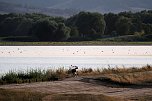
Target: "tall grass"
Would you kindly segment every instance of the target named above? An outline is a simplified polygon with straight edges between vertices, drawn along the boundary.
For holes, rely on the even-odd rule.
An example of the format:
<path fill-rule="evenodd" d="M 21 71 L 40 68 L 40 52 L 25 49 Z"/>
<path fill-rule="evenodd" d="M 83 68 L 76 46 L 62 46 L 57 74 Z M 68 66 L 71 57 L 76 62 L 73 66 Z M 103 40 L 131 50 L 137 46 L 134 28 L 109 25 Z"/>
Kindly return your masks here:
<path fill-rule="evenodd" d="M 2 76 L 0 79 L 0 84 L 7 84 L 18 83 L 16 84 L 25 83 L 38 82 L 49 81 L 53 81 L 61 79 L 66 76 L 66 69 L 62 68 L 60 68 L 56 70 L 42 70 L 38 69 L 34 70 L 33 69 L 26 72 L 18 72 L 10 71 Z"/>
<path fill-rule="evenodd" d="M 101 77 L 103 76 L 109 79 L 114 82 L 124 83 L 133 84 L 148 83 L 152 83 L 152 66 L 148 65 L 141 68 L 134 68 L 136 67 L 130 68 L 124 68 L 126 67 L 121 68 L 115 67 L 117 68 L 110 68 L 112 67 L 100 69 L 100 68 L 95 69 L 89 68 L 82 68 L 82 69 L 78 71 L 78 75 L 81 76 L 101 76 Z M 36 82 L 50 81 L 61 80 L 64 78 L 69 77 L 71 77 L 68 72 L 68 69 L 63 68 L 59 68 L 55 70 L 51 69 L 47 70 L 42 70 L 38 69 L 34 70 L 33 69 L 25 72 L 15 72 L 11 71 L 7 73 L 1 77 L 0 78 L 0 83 L 1 85 L 6 84 L 10 84 L 15 83 L 15 84 Z"/>
<path fill-rule="evenodd" d="M 102 73 L 106 79 L 104 78 L 106 80 L 112 82 L 116 84 L 119 83 L 117 84 L 131 85 L 129 84 L 134 85 L 152 85 L 152 66 L 148 65 L 146 66 L 145 66 L 141 68 L 134 68 L 136 67 L 130 68 L 113 68 L 103 69 Z"/>

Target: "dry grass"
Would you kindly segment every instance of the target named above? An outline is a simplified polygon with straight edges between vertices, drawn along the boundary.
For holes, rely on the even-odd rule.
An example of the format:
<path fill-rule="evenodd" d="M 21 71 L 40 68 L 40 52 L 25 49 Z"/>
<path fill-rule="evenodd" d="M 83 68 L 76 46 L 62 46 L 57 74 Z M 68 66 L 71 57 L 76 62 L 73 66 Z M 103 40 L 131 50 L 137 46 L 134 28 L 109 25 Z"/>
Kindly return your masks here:
<path fill-rule="evenodd" d="M 102 71 L 102 74 L 113 74 L 124 73 L 128 73 L 141 72 L 152 71 L 152 66 L 148 65 L 145 65 L 147 66 L 143 66 L 142 68 L 133 67 L 129 68 L 121 67 L 123 68 L 117 67 L 113 68 L 109 67 L 108 69 L 104 68 Z"/>
<path fill-rule="evenodd" d="M 79 75 L 82 76 L 96 76 L 100 77 L 100 80 L 111 83 L 128 85 L 132 84 L 130 85 L 152 85 L 152 66 L 148 65 L 145 66 L 141 68 L 137 68 L 133 67 L 131 68 L 127 68 L 123 67 L 121 68 L 115 67 L 117 68 L 111 68 L 111 67 L 102 69 L 98 69 L 92 70 L 94 69 L 88 68 L 89 69 L 83 68 L 83 69 L 79 71 Z"/>
<path fill-rule="evenodd" d="M 108 80 L 115 83 L 123 84 L 127 84 L 140 85 L 152 85 L 152 66 L 148 65 L 146 66 L 145 66 L 141 68 L 118 68 L 108 69 L 104 69 L 102 73 L 104 74 L 102 75 L 108 79 L 106 80 Z"/>
<path fill-rule="evenodd" d="M 128 84 L 143 85 L 151 85 L 152 83 L 152 71 L 148 71 L 150 72 L 139 72 L 129 73 L 125 73 L 111 74 L 105 74 L 105 77 L 109 78 L 111 82 L 112 81 L 117 83 Z"/>
<path fill-rule="evenodd" d="M 10 90 L 0 89 L 0 101 L 42 101 L 42 99 L 45 95 L 46 97 L 46 94 L 39 93 L 26 91 L 20 91 Z"/>
<path fill-rule="evenodd" d="M 102 95 L 98 95 L 86 94 L 56 94 L 52 95 L 41 93 L 33 92 L 25 91 L 9 90 L 4 89 L 0 89 L 0 101 L 118 101 L 118 98 Z M 120 98 L 119 101 L 121 101 Z"/>
<path fill-rule="evenodd" d="M 56 94 L 58 95 L 53 95 L 51 101 L 118 101 L 118 99 L 116 98 L 103 95 L 99 95 L 85 94 Z M 49 99 L 48 101 L 50 101 Z"/>
<path fill-rule="evenodd" d="M 152 96 L 150 95 L 140 95 L 142 96 L 137 96 L 133 98 L 132 99 L 132 100 L 137 101 L 151 101 L 152 100 Z"/>

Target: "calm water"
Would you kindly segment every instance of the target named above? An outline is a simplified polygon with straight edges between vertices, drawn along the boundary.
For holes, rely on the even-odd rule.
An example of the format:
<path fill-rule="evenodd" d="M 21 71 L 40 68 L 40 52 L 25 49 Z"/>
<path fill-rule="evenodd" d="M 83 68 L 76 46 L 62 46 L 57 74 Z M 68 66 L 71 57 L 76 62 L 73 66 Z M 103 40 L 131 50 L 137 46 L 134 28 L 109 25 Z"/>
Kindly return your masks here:
<path fill-rule="evenodd" d="M 105 57 L 0 57 L 0 73 L 4 73 L 10 71 L 8 70 L 19 71 L 25 71 L 32 68 L 34 69 L 38 68 L 43 69 L 48 69 L 53 68 L 53 69 L 61 67 L 69 68 L 70 65 L 76 65 L 80 67 L 81 68 L 90 68 L 88 67 L 95 68 L 100 68 L 107 67 L 110 65 L 111 67 L 120 66 L 120 67 L 123 66 L 129 67 L 132 66 L 143 66 L 147 64 L 152 64 L 152 57 L 146 56 L 105 56 L 107 57 L 103 56 Z"/>
<path fill-rule="evenodd" d="M 25 71 L 29 69 L 34 69 L 38 68 L 43 69 L 55 69 L 61 67 L 69 68 L 70 65 L 76 65 L 80 67 L 78 68 L 97 68 L 114 67 L 118 66 L 120 67 L 124 66 L 126 67 L 130 67 L 134 66 L 139 67 L 144 66 L 148 64 L 152 65 L 152 46 L 10 46 L 0 46 L 0 74 L 2 74 L 11 71 L 9 70 L 18 71 Z"/>

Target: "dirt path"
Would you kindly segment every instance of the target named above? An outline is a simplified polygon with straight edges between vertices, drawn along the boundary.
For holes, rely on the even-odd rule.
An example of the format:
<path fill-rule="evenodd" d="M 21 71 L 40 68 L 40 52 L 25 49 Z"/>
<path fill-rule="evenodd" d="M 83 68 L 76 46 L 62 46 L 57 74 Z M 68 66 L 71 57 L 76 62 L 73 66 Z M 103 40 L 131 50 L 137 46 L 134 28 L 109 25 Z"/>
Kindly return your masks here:
<path fill-rule="evenodd" d="M 83 78 L 79 77 L 75 77 L 77 78 L 72 78 L 66 79 L 62 81 L 45 82 L 41 82 L 26 84 L 19 84 L 5 85 L 1 85 L 0 88 L 7 89 L 23 90 L 34 91 L 43 93 L 54 94 L 80 94 L 78 93 L 87 94 L 93 94 L 97 95 L 102 94 L 110 96 L 114 96 L 123 98 L 124 99 L 129 99 L 135 96 L 138 96 L 147 94 L 152 96 L 152 88 L 137 88 L 139 89 L 131 88 L 117 88 L 105 86 L 101 84 L 100 85 L 95 82 L 94 80 L 90 80 L 88 84 L 88 82 L 83 82 Z"/>

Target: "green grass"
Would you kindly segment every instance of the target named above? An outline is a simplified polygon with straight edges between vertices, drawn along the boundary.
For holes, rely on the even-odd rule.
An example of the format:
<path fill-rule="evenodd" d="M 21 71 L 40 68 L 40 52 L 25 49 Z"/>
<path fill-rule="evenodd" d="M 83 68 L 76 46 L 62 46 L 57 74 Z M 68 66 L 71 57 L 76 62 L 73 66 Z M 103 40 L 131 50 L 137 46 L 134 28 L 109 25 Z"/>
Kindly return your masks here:
<path fill-rule="evenodd" d="M 61 79 L 64 77 L 66 77 L 67 72 L 68 71 L 63 68 L 60 68 L 56 70 L 42 70 L 38 69 L 34 70 L 30 70 L 26 72 L 15 72 L 11 71 L 1 76 L 3 77 L 0 77 L 0 84 L 2 85 L 6 84 L 10 84 L 14 83 L 16 84 L 25 83 L 38 82 L 49 81 L 53 81 Z"/>
<path fill-rule="evenodd" d="M 50 46 L 48 45 L 55 46 L 63 46 L 70 45 L 68 46 L 73 45 L 71 46 L 76 45 L 74 46 L 80 45 L 84 46 L 85 45 L 152 45 L 152 41 L 150 37 L 152 36 L 152 35 L 126 35 L 122 36 L 118 36 L 114 37 L 104 38 L 97 39 L 93 41 L 85 41 L 69 42 L 35 42 L 38 41 L 38 40 L 32 37 L 28 36 L 17 36 L 13 37 L 15 36 L 4 37 L 0 37 L 0 46 Z"/>
<path fill-rule="evenodd" d="M 42 98 L 48 94 L 37 93 L 37 92 L 22 91 L 12 90 L 0 89 L 0 101 L 42 101 Z"/>
<path fill-rule="evenodd" d="M 118 45 L 152 45 L 152 42 L 120 42 L 106 41 L 82 41 L 78 42 L 0 42 L 0 46 L 84 46 L 95 45 L 99 46 L 97 45 L 101 46 L 100 45 L 102 46 L 103 45 L 115 45 L 113 46 Z"/>
<path fill-rule="evenodd" d="M 145 35 L 141 35 L 138 33 L 134 35 L 125 35 L 121 36 L 111 37 L 107 38 L 99 39 L 99 41 L 106 41 L 119 42 L 143 42 L 152 41 L 151 36 L 152 38 L 152 35 L 150 34 Z"/>

